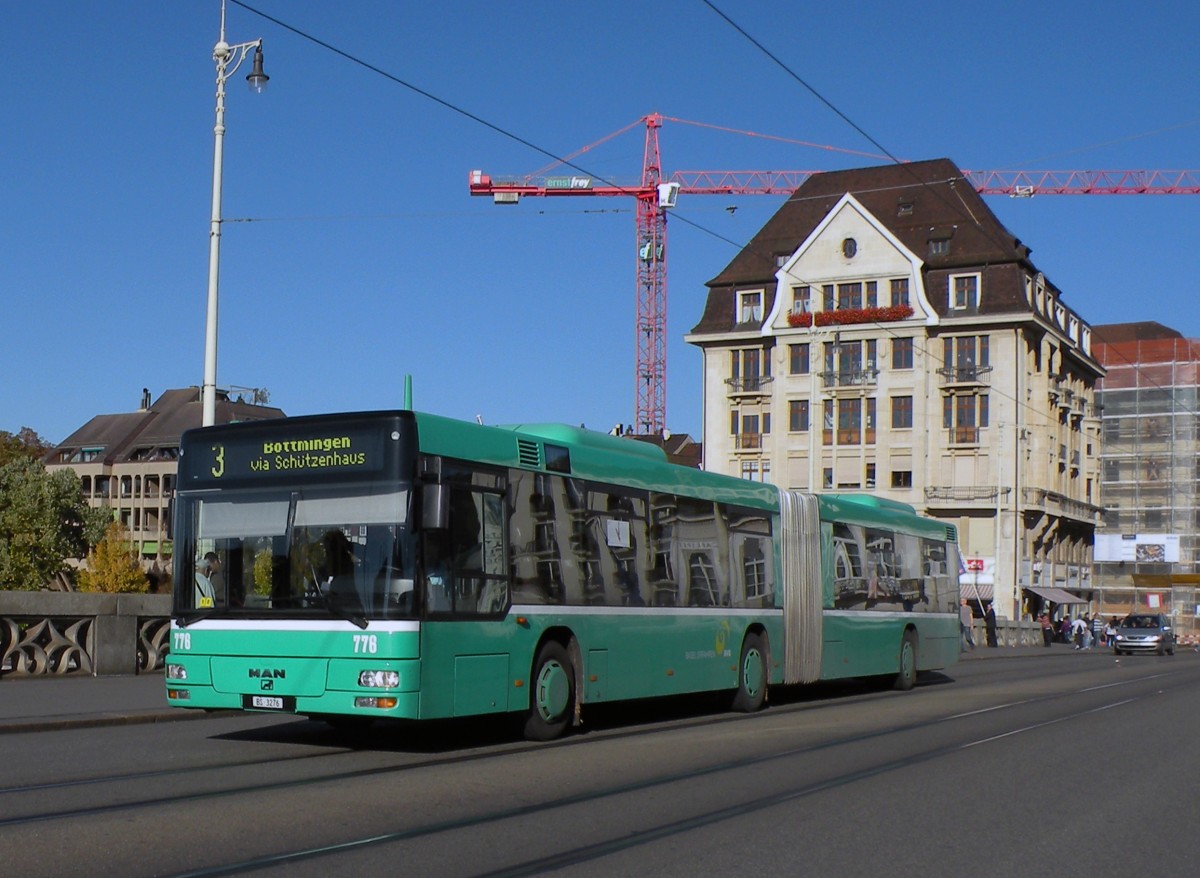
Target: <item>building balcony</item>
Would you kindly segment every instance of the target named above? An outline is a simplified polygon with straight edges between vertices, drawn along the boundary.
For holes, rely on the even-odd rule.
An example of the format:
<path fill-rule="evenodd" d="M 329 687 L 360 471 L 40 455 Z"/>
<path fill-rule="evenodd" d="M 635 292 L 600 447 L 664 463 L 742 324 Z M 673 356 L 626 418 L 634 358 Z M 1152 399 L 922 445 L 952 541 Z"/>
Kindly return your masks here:
<path fill-rule="evenodd" d="M 971 366 L 945 367 L 937 369 L 937 373 L 941 377 L 942 387 L 968 385 L 985 385 L 990 384 L 990 374 L 993 368 L 989 365 L 978 366 L 970 365 Z"/>
<path fill-rule="evenodd" d="M 959 426 L 950 428 L 947 432 L 948 436 L 947 441 L 950 446 L 978 446 L 980 443 L 980 428 L 973 426 Z"/>
<path fill-rule="evenodd" d="M 835 430 L 826 427 L 822 432 L 822 446 L 834 446 L 836 437 L 836 446 L 856 446 L 864 444 L 871 445 L 876 444 L 876 431 L 874 427 L 868 427 L 864 429 L 860 427 L 848 427 Z"/>
<path fill-rule="evenodd" d="M 737 451 L 755 451 L 763 449 L 763 434 L 759 433 L 740 433 L 734 435 L 734 446 Z"/>
<path fill-rule="evenodd" d="M 762 376 L 736 377 L 724 379 L 727 386 L 727 392 L 730 397 L 759 396 L 768 394 L 774 376 L 766 375 Z"/>
<path fill-rule="evenodd" d="M 823 371 L 819 373 L 823 388 L 835 390 L 840 389 L 855 389 L 865 387 L 872 387 L 878 384 L 879 369 L 872 367 L 862 369 L 827 371 Z"/>
<path fill-rule="evenodd" d="M 931 486 L 925 486 L 924 494 L 927 501 L 931 503 L 978 503 L 985 502 L 994 504 L 997 498 L 997 491 L 1001 490 L 1006 497 L 1011 489 L 1007 487 L 1000 489 L 996 486 L 977 485 L 973 486 Z"/>

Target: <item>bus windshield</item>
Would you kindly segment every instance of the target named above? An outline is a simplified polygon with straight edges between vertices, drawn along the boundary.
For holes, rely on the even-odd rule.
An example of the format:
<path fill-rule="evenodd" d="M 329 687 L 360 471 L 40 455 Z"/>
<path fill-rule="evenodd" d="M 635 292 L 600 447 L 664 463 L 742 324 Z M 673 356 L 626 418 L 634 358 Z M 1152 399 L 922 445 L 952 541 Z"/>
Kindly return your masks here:
<path fill-rule="evenodd" d="M 179 550 L 194 561 L 194 577 L 178 576 L 175 586 L 175 610 L 183 622 L 210 615 L 269 616 L 278 614 L 344 618 L 363 625 L 371 618 L 410 618 L 413 613 L 413 544 L 409 527 L 410 491 L 394 484 L 369 486 L 322 486 L 290 491 L 230 491 L 181 496 L 179 506 Z"/>

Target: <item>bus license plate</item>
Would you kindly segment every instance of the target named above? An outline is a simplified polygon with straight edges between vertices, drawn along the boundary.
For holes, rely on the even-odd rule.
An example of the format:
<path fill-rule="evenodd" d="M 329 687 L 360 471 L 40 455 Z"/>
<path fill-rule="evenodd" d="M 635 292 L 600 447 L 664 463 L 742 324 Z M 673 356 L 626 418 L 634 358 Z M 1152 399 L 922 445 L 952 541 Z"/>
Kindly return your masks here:
<path fill-rule="evenodd" d="M 242 695 L 242 705 L 244 709 L 270 710 L 277 711 L 295 711 L 295 697 L 289 696 Z"/>

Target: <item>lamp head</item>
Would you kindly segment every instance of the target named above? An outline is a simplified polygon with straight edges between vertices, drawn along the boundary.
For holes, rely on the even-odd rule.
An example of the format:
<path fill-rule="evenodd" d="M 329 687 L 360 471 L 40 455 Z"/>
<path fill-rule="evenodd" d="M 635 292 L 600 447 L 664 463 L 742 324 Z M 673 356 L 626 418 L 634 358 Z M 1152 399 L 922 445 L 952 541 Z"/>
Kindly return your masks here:
<path fill-rule="evenodd" d="M 270 77 L 263 72 L 263 55 L 261 43 L 256 46 L 252 64 L 252 70 L 247 76 L 247 81 L 251 90 L 256 93 L 261 93 L 265 91 Z"/>

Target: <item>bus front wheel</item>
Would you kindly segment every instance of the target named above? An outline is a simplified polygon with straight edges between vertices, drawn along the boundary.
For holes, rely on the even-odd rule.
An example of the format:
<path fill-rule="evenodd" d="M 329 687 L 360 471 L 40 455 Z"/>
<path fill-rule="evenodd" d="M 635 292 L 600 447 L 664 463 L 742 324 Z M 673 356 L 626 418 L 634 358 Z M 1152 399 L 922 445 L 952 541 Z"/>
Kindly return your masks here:
<path fill-rule="evenodd" d="M 743 712 L 755 712 L 762 708 L 766 698 L 767 684 L 767 655 L 760 636 L 756 633 L 748 633 L 744 639 L 738 669 L 737 687 L 732 703 L 733 710 Z"/>
<path fill-rule="evenodd" d="M 548 741 L 561 736 L 570 723 L 575 705 L 575 673 L 567 648 L 557 641 L 547 641 L 539 650 L 533 666 L 531 678 L 530 705 L 525 724 L 524 734 L 527 740 Z"/>
<path fill-rule="evenodd" d="M 893 684 L 894 690 L 907 691 L 914 687 L 917 677 L 917 640 L 915 634 L 911 631 L 905 631 L 900 645 L 899 656 L 899 668 Z"/>

